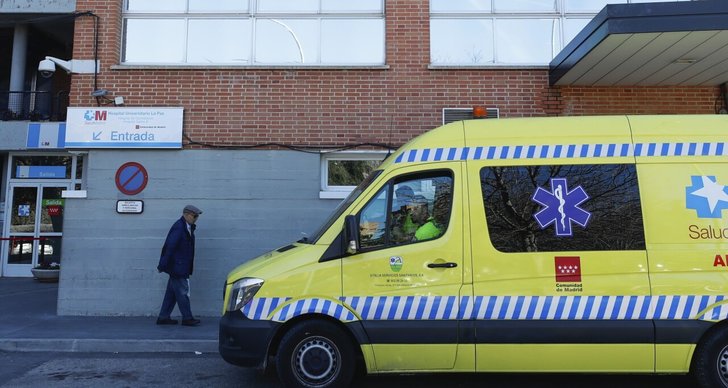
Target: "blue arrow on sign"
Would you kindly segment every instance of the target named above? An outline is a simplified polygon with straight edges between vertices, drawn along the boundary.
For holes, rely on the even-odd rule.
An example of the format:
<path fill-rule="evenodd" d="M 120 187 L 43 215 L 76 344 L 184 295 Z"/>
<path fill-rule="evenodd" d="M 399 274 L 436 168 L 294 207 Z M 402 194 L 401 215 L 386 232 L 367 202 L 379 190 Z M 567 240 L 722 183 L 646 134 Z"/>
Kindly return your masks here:
<path fill-rule="evenodd" d="M 93 135 L 93 140 L 100 140 L 100 135 L 101 135 L 103 131 L 101 131 L 97 133 L 94 132 Z"/>

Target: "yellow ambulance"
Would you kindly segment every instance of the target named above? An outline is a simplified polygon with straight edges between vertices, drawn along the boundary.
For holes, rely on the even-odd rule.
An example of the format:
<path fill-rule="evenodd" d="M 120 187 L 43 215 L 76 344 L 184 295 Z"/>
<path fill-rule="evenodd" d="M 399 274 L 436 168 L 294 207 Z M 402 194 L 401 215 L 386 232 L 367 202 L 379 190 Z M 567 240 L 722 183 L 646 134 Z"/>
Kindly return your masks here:
<path fill-rule="evenodd" d="M 728 387 L 728 116 L 626 116 L 537 118 L 463 121 L 448 124 L 413 139 L 391 155 L 347 197 L 320 228 L 309 237 L 240 265 L 227 276 L 218 347 L 224 360 L 237 365 L 263 367 L 274 365 L 286 386 L 327 387 L 348 385 L 355 373 L 484 372 L 692 373 L 703 387 Z"/>

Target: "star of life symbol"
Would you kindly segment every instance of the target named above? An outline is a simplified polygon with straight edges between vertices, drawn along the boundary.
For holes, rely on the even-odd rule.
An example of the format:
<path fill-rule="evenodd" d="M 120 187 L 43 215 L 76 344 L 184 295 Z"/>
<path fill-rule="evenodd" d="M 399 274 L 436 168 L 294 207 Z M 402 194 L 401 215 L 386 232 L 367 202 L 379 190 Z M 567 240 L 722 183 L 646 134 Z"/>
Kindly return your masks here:
<path fill-rule="evenodd" d="M 726 192 L 726 186 L 718 184 L 715 176 L 691 176 L 692 185 L 686 188 L 686 208 L 696 210 L 698 218 L 722 218 L 722 209 L 728 209 L 728 192 Z"/>
<path fill-rule="evenodd" d="M 573 222 L 585 228 L 592 214 L 578 207 L 586 201 L 589 197 L 582 187 L 578 186 L 569 192 L 566 178 L 553 178 L 550 180 L 551 192 L 539 187 L 533 195 L 532 200 L 545 207 L 533 216 L 538 222 L 541 228 L 544 229 L 553 223 L 555 226 L 556 236 L 572 236 L 573 233 L 571 223 Z"/>

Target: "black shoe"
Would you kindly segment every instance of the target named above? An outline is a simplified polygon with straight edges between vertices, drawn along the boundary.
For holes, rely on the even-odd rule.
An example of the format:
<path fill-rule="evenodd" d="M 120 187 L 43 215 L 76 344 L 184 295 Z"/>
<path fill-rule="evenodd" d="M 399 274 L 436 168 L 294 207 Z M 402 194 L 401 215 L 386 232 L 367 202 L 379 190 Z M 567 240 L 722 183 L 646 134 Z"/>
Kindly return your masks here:
<path fill-rule="evenodd" d="M 175 325 L 179 322 L 177 320 L 169 318 L 158 318 L 156 322 L 157 325 Z"/>
<path fill-rule="evenodd" d="M 196 326 L 200 324 L 202 322 L 198 319 L 197 319 L 191 318 L 193 319 L 186 319 L 182 320 L 181 324 L 185 326 Z"/>

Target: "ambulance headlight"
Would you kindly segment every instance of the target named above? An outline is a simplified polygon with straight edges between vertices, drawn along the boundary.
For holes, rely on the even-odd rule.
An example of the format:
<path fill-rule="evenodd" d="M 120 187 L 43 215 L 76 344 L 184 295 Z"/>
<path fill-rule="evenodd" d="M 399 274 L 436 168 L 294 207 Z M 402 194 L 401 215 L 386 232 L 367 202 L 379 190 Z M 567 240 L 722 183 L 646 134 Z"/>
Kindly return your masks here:
<path fill-rule="evenodd" d="M 264 282 L 262 279 L 254 278 L 243 278 L 236 281 L 232 286 L 227 311 L 236 311 L 241 309 L 248 303 L 249 303 L 254 296 L 258 291 Z"/>

